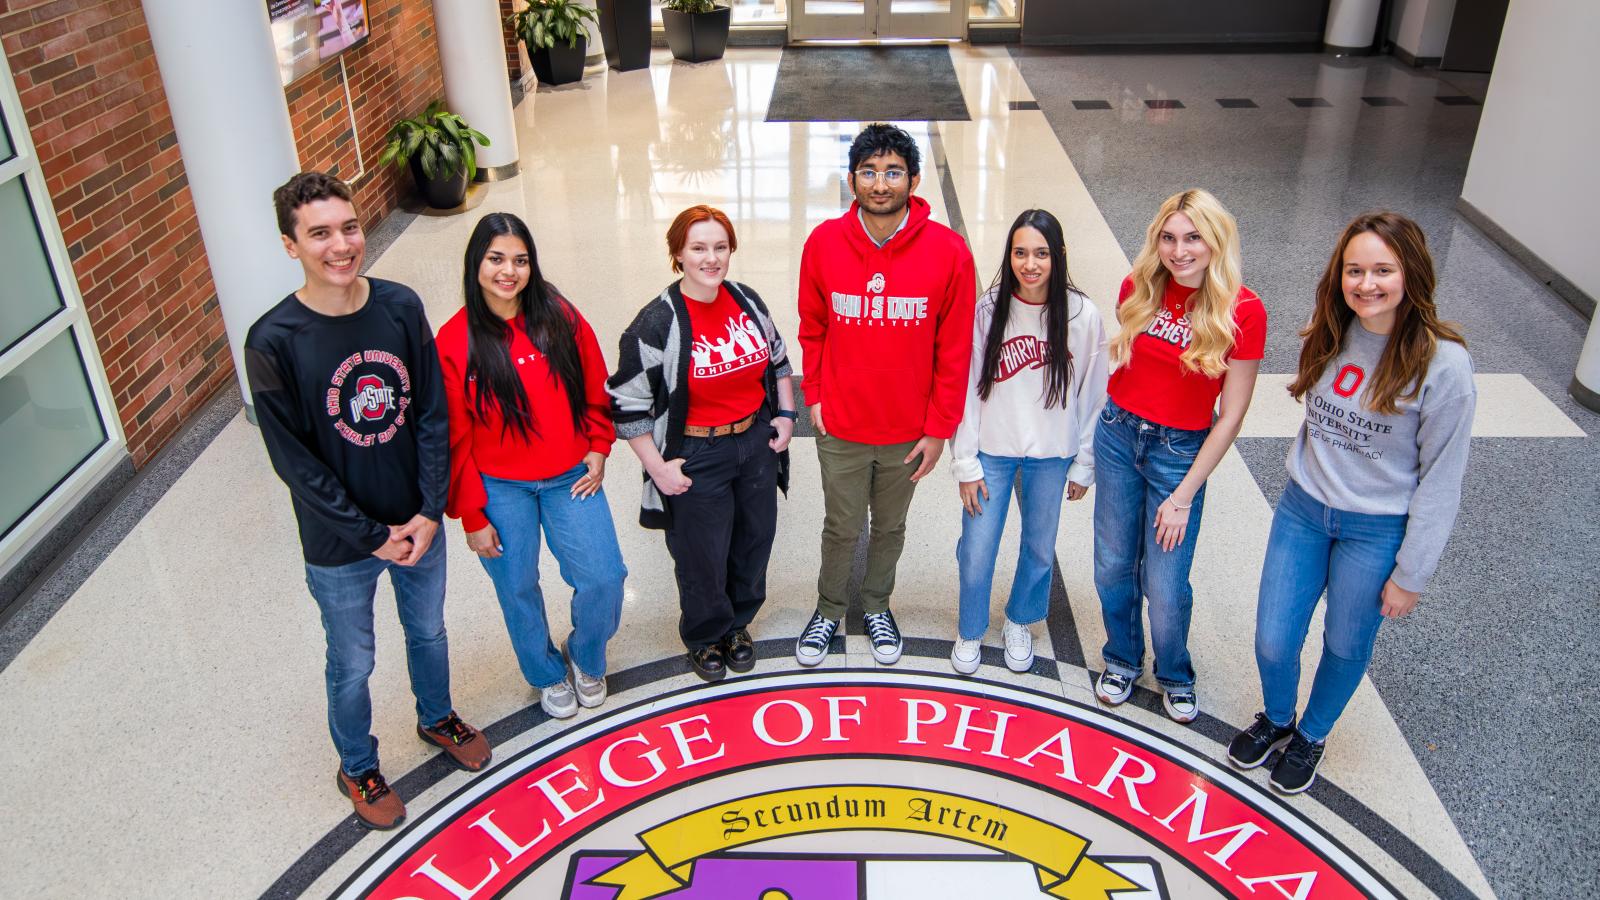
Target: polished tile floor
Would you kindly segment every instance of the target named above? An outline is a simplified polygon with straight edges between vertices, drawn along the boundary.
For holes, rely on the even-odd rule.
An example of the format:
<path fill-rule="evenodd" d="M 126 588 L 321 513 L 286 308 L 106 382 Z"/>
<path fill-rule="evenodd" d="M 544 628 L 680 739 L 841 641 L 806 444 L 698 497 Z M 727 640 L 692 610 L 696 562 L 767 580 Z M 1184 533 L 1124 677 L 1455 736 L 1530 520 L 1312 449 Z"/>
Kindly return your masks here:
<path fill-rule="evenodd" d="M 1066 224 L 1073 278 L 1107 313 L 1151 209 L 1174 188 L 1207 185 L 1241 214 L 1249 282 L 1266 297 L 1273 320 L 1267 367 L 1244 435 L 1213 476 L 1195 567 L 1194 649 L 1207 715 L 1189 729 L 1167 721 L 1149 692 L 1111 714 L 1096 707 L 1089 687 L 1103 636 L 1090 574 L 1089 503 L 1068 506 L 1058 544 L 1059 584 L 1032 673 L 985 667 L 974 680 L 947 679 L 960 505 L 946 469 L 918 490 L 894 605 L 910 647 L 893 671 L 875 666 L 859 634 L 817 674 L 797 676 L 787 647 L 812 607 L 821 501 L 811 440 L 795 441 L 795 484 L 781 510 L 766 607 L 754 629 L 766 656 L 754 677 L 699 688 L 674 646 L 675 590 L 661 537 L 634 526 L 639 466 L 625 447 L 613 452 L 606 487 L 630 570 L 622 630 L 613 646 L 612 701 L 570 724 L 547 721 L 518 675 L 491 588 L 451 522 L 449 623 L 457 709 L 496 739 L 498 769 L 476 779 L 448 771 L 412 736 L 398 625 L 380 613 L 374 719 L 387 773 L 408 800 L 414 824 L 396 836 L 360 832 L 332 787 L 321 679 L 322 632 L 303 584 L 289 503 L 251 426 L 234 416 L 140 518 L 104 545 L 54 616 L 21 615 L 1 631 L 0 706 L 27 729 L 0 770 L 0 893 L 17 896 L 616 896 L 573 876 L 593 854 L 636 851 L 651 827 L 730 797 L 830 783 L 932 786 L 1091 837 L 1090 855 L 1144 890 L 1117 896 L 1581 896 L 1593 882 L 1592 844 L 1572 811 L 1598 787 L 1581 751 L 1593 738 L 1595 702 L 1566 686 L 1592 683 L 1596 562 L 1578 549 L 1599 540 L 1594 508 L 1597 420 L 1560 391 L 1586 324 L 1452 214 L 1478 108 L 1430 100 L 1482 92 L 1375 60 L 1333 70 L 1317 56 L 1088 56 L 959 46 L 950 51 L 971 121 L 903 122 L 925 150 L 921 195 L 971 242 L 984 281 L 994 273 L 1008 223 L 1026 206 L 1051 208 Z M 1273 798 L 1260 771 L 1237 774 L 1218 764 L 1224 740 L 1258 708 L 1251 642 L 1256 577 L 1296 410 L 1281 397 L 1320 256 L 1350 212 L 1376 202 L 1415 212 L 1441 250 L 1441 302 L 1467 323 L 1480 374 L 1473 468 L 1457 538 L 1418 616 L 1386 632 L 1378 660 L 1333 737 L 1318 786 L 1296 799 Z M 544 272 L 584 309 L 610 358 L 623 325 L 670 280 L 662 235 L 680 208 L 705 201 L 727 210 L 740 233 L 732 274 L 763 292 L 785 336 L 796 330 L 793 290 L 805 234 L 842 209 L 845 148 L 861 122 L 765 122 L 782 50 L 734 49 L 720 63 L 686 66 L 660 54 L 647 71 L 590 74 L 580 85 L 528 94 L 517 110 L 524 174 L 488 187 L 474 214 L 409 218 L 369 271 L 416 286 L 437 325 L 458 307 L 460 250 L 479 212 L 514 211 L 532 224 Z M 637 733 L 678 708 L 715 718 L 747 695 L 796 711 L 829 687 L 921 711 L 990 705 L 1071 723 L 1082 785 L 1107 790 L 1057 794 L 1002 771 L 1001 735 L 992 761 L 934 770 L 937 747 L 888 754 L 870 747 L 786 761 L 773 757 L 628 804 L 577 832 L 512 879 L 526 835 L 491 817 L 567 758 L 584 771 L 586 741 Z M 961 883 L 1010 884 L 992 854 L 952 861 L 949 839 L 877 831 L 855 844 L 806 833 L 759 846 L 774 867 L 829 854 L 860 868 L 870 898 L 935 897 Z M 1186 785 L 1215 787 L 1267 823 L 1249 850 L 1190 826 L 1188 841 L 1213 855 L 1184 857 L 1181 818 L 1150 828 L 1153 811 L 1094 804 L 1160 788 L 1169 762 Z M 1304 878 L 1247 882 L 1243 863 L 1266 841 L 1295 835 L 1331 866 L 1319 889 Z M 442 870 L 468 821 L 495 840 L 488 862 Z M 1124 741 L 1150 770 L 1107 774 L 1093 740 Z M 749 894 L 751 900 L 840 896 L 801 886 Z M 552 566 L 544 580 L 558 634 L 566 617 Z M 996 585 L 1008 584 L 1016 527 L 1003 544 Z M 1289 97 L 1324 97 L 1330 106 L 1300 108 Z M 1516 327 L 1494 312 L 1514 296 Z M 1405 106 L 1372 105 L 1360 96 L 1398 97 Z M 1236 823 L 1211 812 L 1206 830 Z M 1518 731 L 1552 742 L 1534 750 Z M 1345 872 L 1349 893 L 1327 887 Z"/>

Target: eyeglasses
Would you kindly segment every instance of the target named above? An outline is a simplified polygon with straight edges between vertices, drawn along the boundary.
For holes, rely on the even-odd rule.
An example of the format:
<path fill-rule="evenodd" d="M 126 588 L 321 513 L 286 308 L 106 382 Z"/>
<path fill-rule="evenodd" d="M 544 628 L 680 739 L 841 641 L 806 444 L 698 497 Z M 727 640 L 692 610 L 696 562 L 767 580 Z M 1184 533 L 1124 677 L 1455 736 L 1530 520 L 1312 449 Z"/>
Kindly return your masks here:
<path fill-rule="evenodd" d="M 876 170 L 863 168 L 854 172 L 857 183 L 872 184 L 881 179 L 886 186 L 897 187 L 907 177 L 907 171 L 900 169 L 891 169 L 880 172 Z"/>

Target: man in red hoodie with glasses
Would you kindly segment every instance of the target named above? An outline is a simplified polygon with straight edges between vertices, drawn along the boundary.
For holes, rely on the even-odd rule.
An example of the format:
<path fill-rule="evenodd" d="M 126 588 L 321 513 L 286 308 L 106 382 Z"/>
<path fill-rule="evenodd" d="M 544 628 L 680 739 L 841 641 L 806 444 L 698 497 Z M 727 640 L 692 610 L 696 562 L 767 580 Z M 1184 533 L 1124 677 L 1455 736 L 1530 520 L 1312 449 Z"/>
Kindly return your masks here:
<path fill-rule="evenodd" d="M 928 202 L 912 195 L 919 182 L 920 153 L 909 133 L 888 124 L 871 124 L 856 137 L 849 151 L 849 184 L 857 200 L 843 216 L 820 224 L 804 244 L 799 283 L 800 340 L 804 374 L 802 389 L 815 430 L 825 504 L 817 610 L 796 642 L 796 658 L 805 667 L 825 659 L 846 608 L 846 592 L 857 539 L 870 511 L 871 525 L 862 593 L 865 629 L 876 661 L 887 666 L 899 660 L 903 642 L 889 607 L 915 483 L 932 470 L 962 416 L 970 356 L 976 287 L 973 257 L 963 237 L 931 220 Z"/>

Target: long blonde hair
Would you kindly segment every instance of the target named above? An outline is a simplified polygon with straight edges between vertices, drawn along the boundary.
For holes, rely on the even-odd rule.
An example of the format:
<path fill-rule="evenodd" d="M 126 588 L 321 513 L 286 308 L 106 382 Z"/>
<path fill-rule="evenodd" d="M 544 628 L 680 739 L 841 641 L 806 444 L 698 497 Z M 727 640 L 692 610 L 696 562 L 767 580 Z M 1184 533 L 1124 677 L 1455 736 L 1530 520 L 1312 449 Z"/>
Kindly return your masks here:
<path fill-rule="evenodd" d="M 1183 212 L 1212 253 L 1201 286 L 1188 300 L 1186 313 L 1191 331 L 1191 342 L 1179 357 L 1183 369 L 1213 378 L 1221 377 L 1227 369 L 1226 358 L 1233 348 L 1235 336 L 1234 307 L 1242 282 L 1239 239 L 1235 219 L 1212 194 L 1202 189 L 1192 189 L 1168 197 L 1147 229 L 1146 241 L 1133 264 L 1131 278 L 1133 290 L 1117 311 L 1121 329 L 1110 345 L 1112 362 L 1118 366 L 1130 363 L 1132 341 L 1145 331 L 1159 312 L 1170 276 L 1159 256 L 1159 234 L 1172 214 Z"/>

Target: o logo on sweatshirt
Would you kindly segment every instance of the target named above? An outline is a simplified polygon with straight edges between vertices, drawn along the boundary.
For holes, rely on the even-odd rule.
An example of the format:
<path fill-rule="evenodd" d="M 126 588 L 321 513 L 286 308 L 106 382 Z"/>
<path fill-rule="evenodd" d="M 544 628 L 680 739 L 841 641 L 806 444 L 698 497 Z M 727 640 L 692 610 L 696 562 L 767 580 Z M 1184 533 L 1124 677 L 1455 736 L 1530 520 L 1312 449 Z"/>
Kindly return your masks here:
<path fill-rule="evenodd" d="M 884 275 L 880 272 L 874 274 L 868 283 L 867 288 L 868 294 L 882 294 L 886 286 L 886 280 Z"/>
<path fill-rule="evenodd" d="M 1333 379 L 1332 390 L 1341 397 L 1350 398 L 1357 392 L 1364 379 L 1364 370 L 1359 366 L 1352 364 L 1346 364 Z"/>

